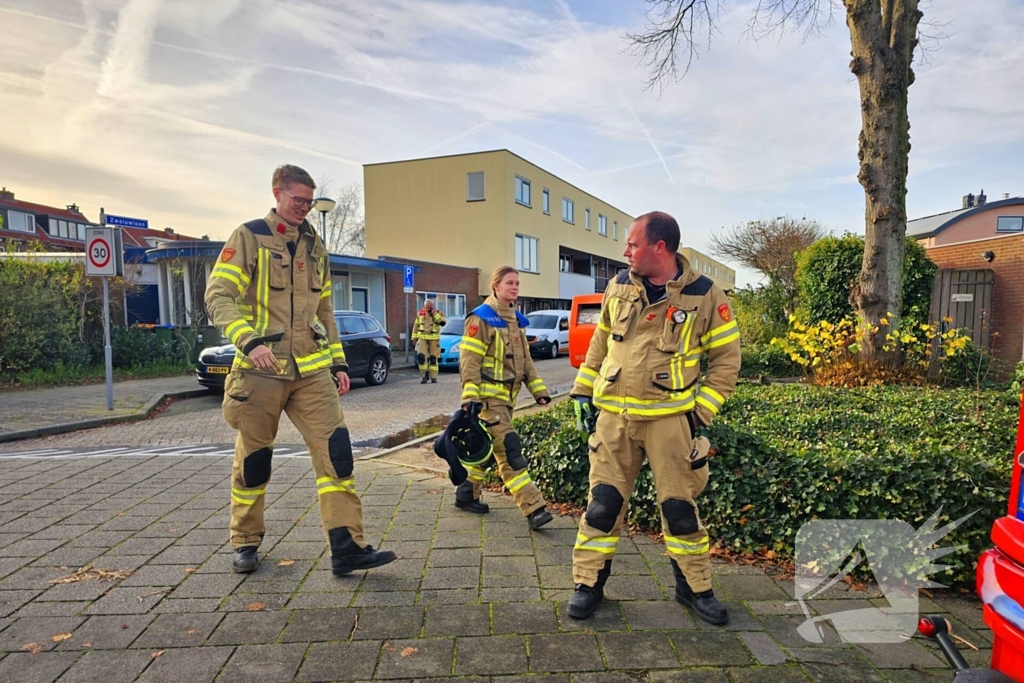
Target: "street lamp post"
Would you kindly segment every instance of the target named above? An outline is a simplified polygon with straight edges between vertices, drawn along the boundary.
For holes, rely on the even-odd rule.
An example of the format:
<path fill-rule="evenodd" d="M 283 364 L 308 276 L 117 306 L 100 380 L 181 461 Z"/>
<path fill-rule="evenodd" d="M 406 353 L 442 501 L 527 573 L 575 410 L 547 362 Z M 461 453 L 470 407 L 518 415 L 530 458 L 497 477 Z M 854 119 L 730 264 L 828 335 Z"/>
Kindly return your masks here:
<path fill-rule="evenodd" d="M 328 197 L 320 197 L 313 200 L 313 208 L 321 213 L 321 236 L 325 246 L 329 248 L 327 244 L 326 227 L 326 215 L 332 211 L 336 205 L 336 201 Z"/>

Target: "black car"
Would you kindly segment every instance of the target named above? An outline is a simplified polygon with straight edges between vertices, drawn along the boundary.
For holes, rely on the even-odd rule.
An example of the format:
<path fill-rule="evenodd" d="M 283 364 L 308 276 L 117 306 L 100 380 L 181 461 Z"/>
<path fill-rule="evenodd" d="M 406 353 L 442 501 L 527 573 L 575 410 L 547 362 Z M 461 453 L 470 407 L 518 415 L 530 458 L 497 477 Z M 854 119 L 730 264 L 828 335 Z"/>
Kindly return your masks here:
<path fill-rule="evenodd" d="M 349 366 L 349 376 L 354 377 L 363 377 L 368 385 L 380 385 L 386 381 L 392 361 L 389 336 L 372 316 L 361 312 L 349 311 L 335 311 L 335 319 Z M 235 346 L 222 339 L 220 345 L 206 348 L 198 355 L 197 374 L 199 385 L 221 390 L 236 353 Z"/>

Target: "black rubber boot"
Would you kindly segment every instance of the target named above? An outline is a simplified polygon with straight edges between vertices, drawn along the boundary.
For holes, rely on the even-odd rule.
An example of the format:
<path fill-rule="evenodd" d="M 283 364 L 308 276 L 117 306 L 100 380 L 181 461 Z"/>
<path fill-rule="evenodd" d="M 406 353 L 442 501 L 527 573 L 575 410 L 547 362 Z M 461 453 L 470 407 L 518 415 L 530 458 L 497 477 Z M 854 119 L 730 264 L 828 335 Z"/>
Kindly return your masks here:
<path fill-rule="evenodd" d="M 457 487 L 455 501 L 456 508 L 476 514 L 487 514 L 490 507 L 479 499 L 473 499 L 473 486 L 471 482 L 465 481 Z"/>
<path fill-rule="evenodd" d="M 575 585 L 575 590 L 568 602 L 568 613 L 571 618 L 580 620 L 590 618 L 604 597 L 603 590 L 604 586 L 610 574 L 611 560 L 607 560 L 603 568 L 599 571 L 597 581 L 593 587 L 581 583 Z"/>
<path fill-rule="evenodd" d="M 675 595 L 677 602 L 691 608 L 704 621 L 713 625 L 725 625 L 729 619 L 726 607 L 714 596 L 713 588 L 696 594 L 690 587 L 676 561 L 671 561 L 676 580 L 676 586 Z"/>
<path fill-rule="evenodd" d="M 236 573 L 251 573 L 257 569 L 259 562 L 256 545 L 236 548 L 234 552 L 233 563 L 233 571 Z"/>
<path fill-rule="evenodd" d="M 553 517 L 546 507 L 542 506 L 528 515 L 527 520 L 532 530 L 538 530 L 552 521 Z"/>
<path fill-rule="evenodd" d="M 427 375 L 424 375 L 421 380 L 421 384 L 425 384 L 427 383 L 429 378 L 428 377 Z"/>
<path fill-rule="evenodd" d="M 398 558 L 391 550 L 377 550 L 368 545 L 358 553 L 344 556 L 332 556 L 332 573 L 336 576 L 342 576 L 354 571 L 370 569 L 386 565 Z"/>
<path fill-rule="evenodd" d="M 435 384 L 437 383 L 437 379 L 435 378 L 431 378 L 430 382 L 433 384 Z"/>

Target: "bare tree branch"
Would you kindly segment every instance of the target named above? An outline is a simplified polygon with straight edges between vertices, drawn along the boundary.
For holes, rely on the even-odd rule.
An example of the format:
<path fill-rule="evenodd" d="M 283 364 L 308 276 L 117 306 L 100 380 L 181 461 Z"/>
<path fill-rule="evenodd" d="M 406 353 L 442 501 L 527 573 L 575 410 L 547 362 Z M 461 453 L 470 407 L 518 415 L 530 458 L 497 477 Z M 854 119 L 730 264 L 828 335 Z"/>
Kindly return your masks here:
<path fill-rule="evenodd" d="M 805 38 L 819 35 L 835 22 L 836 13 L 841 7 L 840 0 L 759 0 L 745 33 L 756 42 L 764 38 L 803 30 Z"/>
<path fill-rule="evenodd" d="M 321 215 L 314 210 L 307 219 L 322 236 L 329 252 L 358 256 L 365 254 L 365 221 L 363 211 L 363 189 L 361 183 L 356 182 L 333 192 L 330 179 L 322 179 L 319 185 L 318 195 L 332 197 L 337 202 L 333 210 L 326 215 L 326 230 L 322 232 Z"/>
<path fill-rule="evenodd" d="M 773 283 L 781 284 L 789 291 L 795 292 L 795 273 L 797 253 L 825 235 L 826 231 L 819 221 L 812 219 L 781 216 L 749 221 L 721 231 L 711 237 L 709 249 L 713 255 L 733 261 L 762 273 Z"/>
<path fill-rule="evenodd" d="M 632 44 L 629 52 L 636 56 L 650 75 L 644 86 L 646 90 L 663 89 L 666 80 L 676 80 L 680 79 L 678 53 L 683 53 L 685 60 L 682 76 L 688 72 L 694 59 L 699 59 L 701 52 L 708 50 L 717 31 L 716 24 L 720 11 L 720 0 L 645 0 L 650 6 L 647 12 L 647 26 L 645 31 L 640 33 L 627 33 L 626 37 Z M 706 33 L 706 44 L 699 41 Z"/>

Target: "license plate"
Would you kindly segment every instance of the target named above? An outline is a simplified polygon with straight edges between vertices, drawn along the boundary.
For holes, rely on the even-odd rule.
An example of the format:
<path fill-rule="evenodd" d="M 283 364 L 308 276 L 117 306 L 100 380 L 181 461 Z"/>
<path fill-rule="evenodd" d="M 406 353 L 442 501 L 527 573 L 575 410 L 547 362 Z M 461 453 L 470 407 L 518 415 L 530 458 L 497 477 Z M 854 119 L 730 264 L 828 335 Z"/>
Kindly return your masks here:
<path fill-rule="evenodd" d="M 207 366 L 207 372 L 211 374 L 228 374 L 231 368 L 224 366 Z"/>

